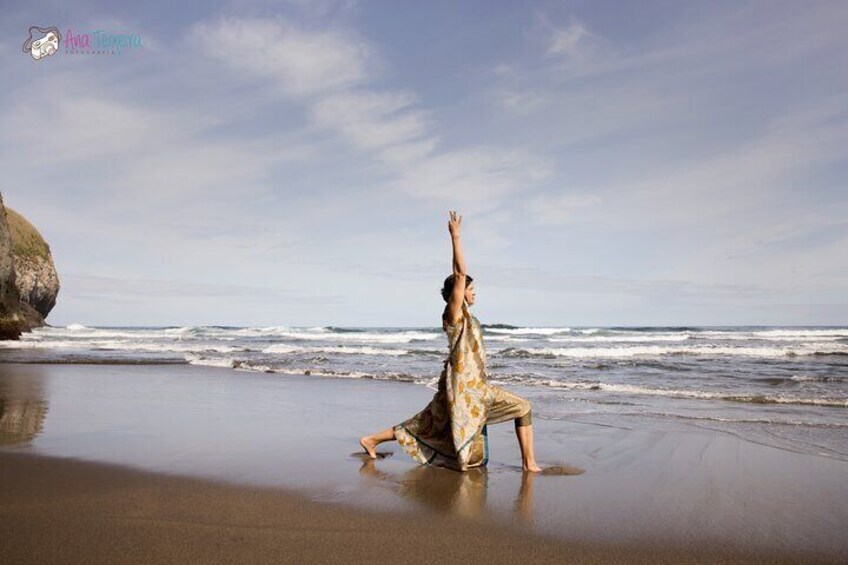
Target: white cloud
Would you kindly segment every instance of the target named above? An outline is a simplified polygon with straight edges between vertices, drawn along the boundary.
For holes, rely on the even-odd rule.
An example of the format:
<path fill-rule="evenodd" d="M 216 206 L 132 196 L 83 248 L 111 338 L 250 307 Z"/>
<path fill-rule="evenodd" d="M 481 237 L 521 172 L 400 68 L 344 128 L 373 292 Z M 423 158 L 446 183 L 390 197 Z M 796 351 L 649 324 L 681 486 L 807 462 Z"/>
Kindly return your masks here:
<path fill-rule="evenodd" d="M 565 223 L 573 219 L 576 214 L 580 213 L 581 209 L 599 204 L 602 200 L 598 195 L 568 192 L 563 194 L 543 194 L 530 198 L 526 203 L 524 207 L 526 213 L 531 220 L 541 225 L 553 225 Z"/>
<path fill-rule="evenodd" d="M 537 111 L 550 102 L 550 94 L 540 89 L 534 90 L 530 89 L 522 90 L 511 88 L 498 88 L 493 93 L 496 104 L 504 108 L 517 115 L 523 115 L 532 113 Z"/>
<path fill-rule="evenodd" d="M 119 209 L 136 209 L 140 215 L 150 208 L 158 208 L 225 191 L 236 185 L 244 195 L 274 167 L 286 162 L 307 161 L 315 157 L 315 149 L 309 144 L 298 141 L 296 136 L 278 135 L 242 139 L 234 138 L 216 138 L 209 133 L 224 124 L 224 120 L 195 110 L 189 101 L 184 105 L 165 107 L 125 100 L 100 88 L 108 79 L 93 80 L 85 75 L 67 73 L 59 77 L 68 96 L 53 96 L 48 91 L 12 100 L 0 120 L 0 141 L 6 148 L 0 159 L 9 170 L 19 170 L 35 177 L 42 174 L 53 181 L 57 172 L 67 166 L 77 173 L 90 170 L 89 179 L 101 178 L 104 193 L 113 196 L 99 205 L 111 204 L 110 214 Z M 40 185 L 38 190 L 47 190 L 49 186 Z"/>
<path fill-rule="evenodd" d="M 671 165 L 664 170 L 651 170 L 645 178 L 623 183 L 614 189 L 624 209 L 644 208 L 646 213 L 632 219 L 630 227 L 654 229 L 659 226 L 681 228 L 707 224 L 748 212 L 756 214 L 767 206 L 771 198 L 795 189 L 798 175 L 845 158 L 843 148 L 848 145 L 848 103 L 837 100 L 827 102 L 820 100 L 811 108 L 802 106 L 774 119 L 759 136 L 730 145 L 717 153 L 689 163 Z M 650 207 L 644 205 L 656 203 Z"/>
<path fill-rule="evenodd" d="M 90 94 L 74 88 L 78 83 L 71 74 L 63 74 L 56 78 L 64 86 L 66 95 L 56 96 L 52 91 L 42 90 L 10 102 L 0 119 L 0 138 L 3 144 L 12 149 L 33 166 L 46 163 L 70 163 L 92 159 L 110 158 L 140 149 L 159 139 L 161 134 L 166 133 L 166 137 L 180 133 L 170 117 L 145 108 Z M 185 135 L 196 132 L 198 125 L 182 119 Z"/>
<path fill-rule="evenodd" d="M 606 43 L 602 37 L 590 30 L 588 26 L 573 14 L 568 19 L 566 24 L 553 23 L 545 12 L 536 11 L 533 24 L 525 28 L 525 35 L 542 50 L 544 57 L 550 61 L 560 70 L 578 71 L 584 67 L 594 65 L 601 54 L 601 50 L 606 49 Z"/>
<path fill-rule="evenodd" d="M 378 56 L 375 49 L 348 33 L 303 30 L 279 18 L 271 22 L 225 18 L 214 24 L 199 24 L 192 29 L 191 36 L 200 39 L 206 53 L 213 58 L 224 61 L 236 71 L 273 79 L 276 83 L 305 85 L 287 91 L 299 95 L 308 108 L 308 113 L 316 127 L 335 132 L 359 150 L 371 153 L 381 172 L 395 177 L 384 185 L 386 189 L 441 203 L 473 203 L 477 209 L 484 210 L 499 206 L 502 198 L 551 175 L 551 164 L 526 152 L 494 147 L 467 147 L 435 152 L 440 140 L 431 113 L 423 109 L 415 93 L 408 90 L 376 90 L 371 85 L 374 69 L 365 63 Z M 261 47 L 255 36 L 287 34 L 288 38 L 285 49 L 272 48 L 267 61 L 252 61 L 250 54 Z"/>
<path fill-rule="evenodd" d="M 756 285 L 725 283 L 718 282 L 704 284 L 691 280 L 668 278 L 647 279 L 632 277 L 617 277 L 563 273 L 554 269 L 485 263 L 478 265 L 480 271 L 485 271 L 492 286 L 530 290 L 530 289 L 570 293 L 633 296 L 637 297 L 656 296 L 697 297 L 703 299 L 719 299 L 729 297 L 763 297 L 768 295 L 768 288 Z"/>
<path fill-rule="evenodd" d="M 572 22 L 569 26 L 564 29 L 553 28 L 550 41 L 547 53 L 562 56 L 574 57 L 580 55 L 586 38 L 590 36 L 586 28 L 581 24 L 577 22 Z"/>
<path fill-rule="evenodd" d="M 794 241 L 808 236 L 812 233 L 838 228 L 842 228 L 848 231 L 848 204 L 829 209 L 827 214 L 821 211 L 799 211 L 790 218 L 768 224 L 752 226 L 745 234 L 744 239 L 740 238 L 734 241 L 733 247 L 735 254 L 742 255 L 765 246 L 784 245 L 790 245 Z"/>
<path fill-rule="evenodd" d="M 380 154 L 381 160 L 391 167 L 396 170 L 402 169 L 424 160 L 432 153 L 439 142 L 439 139 L 435 137 L 430 137 L 421 141 L 417 141 L 397 144 L 383 149 Z"/>
<path fill-rule="evenodd" d="M 208 54 L 235 69 L 273 80 L 276 87 L 294 95 L 307 95 L 360 84 L 367 79 L 373 55 L 368 44 L 351 35 L 337 30 L 311 31 L 300 29 L 281 18 L 265 19 L 222 17 L 217 22 L 199 22 L 188 32 L 188 42 L 198 45 Z"/>
<path fill-rule="evenodd" d="M 103 299 L 135 297 L 148 299 L 153 298 L 178 297 L 186 299 L 222 298 L 260 300 L 293 300 L 324 304 L 328 303 L 336 305 L 341 303 L 339 295 L 317 295 L 306 294 L 299 291 L 267 286 L 224 284 L 173 279 L 161 279 L 145 277 L 115 277 L 71 272 L 63 275 L 63 289 L 72 294 L 74 298 L 96 298 Z"/>
<path fill-rule="evenodd" d="M 848 263 L 844 258 L 848 243 L 848 225 L 845 221 L 848 207 L 844 204 L 826 212 L 768 222 L 758 222 L 753 219 L 721 233 L 711 240 L 695 241 L 691 253 L 679 256 L 667 271 L 670 276 L 690 277 L 703 281 L 731 280 L 749 282 L 797 297 L 818 296 L 818 300 L 844 301 L 845 290 L 848 286 Z"/>
<path fill-rule="evenodd" d="M 438 154 L 407 168 L 391 186 L 395 189 L 421 198 L 464 206 L 469 211 L 487 211 L 498 207 L 507 195 L 529 189 L 536 183 L 551 175 L 551 164 L 547 161 L 521 151 L 484 147 L 476 147 Z"/>
<path fill-rule="evenodd" d="M 329 95 L 316 102 L 311 109 L 312 117 L 318 125 L 338 132 L 360 148 L 369 149 L 380 149 L 397 144 L 410 142 L 425 136 L 430 128 L 426 112 L 410 108 L 417 100 L 412 92 L 389 92 L 349 91 Z"/>

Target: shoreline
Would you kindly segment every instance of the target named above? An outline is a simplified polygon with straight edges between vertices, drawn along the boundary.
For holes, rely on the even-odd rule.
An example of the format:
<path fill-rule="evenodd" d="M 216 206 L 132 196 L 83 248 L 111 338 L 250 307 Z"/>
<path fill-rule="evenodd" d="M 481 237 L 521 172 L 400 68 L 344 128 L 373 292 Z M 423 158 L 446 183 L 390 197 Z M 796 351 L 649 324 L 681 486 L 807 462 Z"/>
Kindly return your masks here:
<path fill-rule="evenodd" d="M 665 547 L 637 547 L 630 545 L 565 542 L 540 535 L 522 533 L 483 519 L 466 519 L 429 512 L 368 511 L 342 504 L 312 501 L 295 491 L 242 485 L 138 470 L 121 466 L 22 453 L 0 452 L 0 540 L 0 555 L 3 563 L 140 563 L 163 562 L 202 563 L 372 563 L 379 560 L 394 563 L 431 563 L 435 556 L 470 563 L 765 563 L 827 563 L 823 556 L 798 554 L 750 554 L 713 549 L 707 551 Z"/>

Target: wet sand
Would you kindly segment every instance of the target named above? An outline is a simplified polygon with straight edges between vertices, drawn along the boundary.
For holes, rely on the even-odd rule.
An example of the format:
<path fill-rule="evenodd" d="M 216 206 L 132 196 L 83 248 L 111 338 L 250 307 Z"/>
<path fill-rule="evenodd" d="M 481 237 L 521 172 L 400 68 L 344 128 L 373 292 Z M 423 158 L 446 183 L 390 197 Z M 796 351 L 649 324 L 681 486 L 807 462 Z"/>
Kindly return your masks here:
<path fill-rule="evenodd" d="M 719 551 L 700 552 L 665 548 L 632 548 L 624 546 L 566 543 L 548 538 L 524 535 L 496 524 L 428 513 L 370 512 L 341 505 L 322 504 L 282 489 L 248 487 L 139 471 L 116 466 L 22 454 L 3 453 L 0 457 L 0 559 L 5 563 L 426 563 L 436 561 L 472 563 L 797 563 L 787 556 L 774 560 Z"/>
<path fill-rule="evenodd" d="M 545 468 L 562 467 L 561 473 L 523 474 L 512 426 L 491 426 L 489 468 L 468 474 L 418 466 L 390 442 L 377 450 L 390 456 L 376 461 L 363 460 L 357 437 L 398 422 L 426 404 L 433 392 L 424 387 L 404 383 L 275 375 L 190 366 L 6 365 L 0 366 L 0 562 L 361 562 L 379 560 L 421 562 L 452 557 L 472 562 L 661 562 L 838 563 L 848 548 L 842 532 L 848 513 L 848 463 L 759 445 L 726 434 L 694 429 L 672 421 L 604 422 L 557 421 L 534 418 L 538 459 Z"/>

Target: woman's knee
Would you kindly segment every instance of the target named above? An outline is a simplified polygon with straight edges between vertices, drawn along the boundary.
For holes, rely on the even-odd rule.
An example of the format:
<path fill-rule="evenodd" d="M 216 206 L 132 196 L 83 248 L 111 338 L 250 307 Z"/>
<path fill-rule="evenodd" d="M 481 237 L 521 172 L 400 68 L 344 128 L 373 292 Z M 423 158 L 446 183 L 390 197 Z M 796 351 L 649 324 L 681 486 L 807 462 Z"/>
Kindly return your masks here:
<path fill-rule="evenodd" d="M 528 402 L 528 407 L 527 412 L 523 415 L 519 417 L 514 420 L 516 428 L 525 426 L 532 425 L 532 419 L 531 412 L 532 412 Z"/>

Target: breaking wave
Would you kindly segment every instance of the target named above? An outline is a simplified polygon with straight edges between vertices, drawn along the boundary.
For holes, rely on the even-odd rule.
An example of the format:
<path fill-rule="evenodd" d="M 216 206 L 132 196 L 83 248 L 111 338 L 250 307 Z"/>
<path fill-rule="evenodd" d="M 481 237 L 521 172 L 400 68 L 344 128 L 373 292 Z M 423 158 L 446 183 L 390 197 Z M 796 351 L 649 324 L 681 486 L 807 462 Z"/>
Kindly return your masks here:
<path fill-rule="evenodd" d="M 771 357 L 819 355 L 848 355 L 848 346 L 841 344 L 826 344 L 814 343 L 780 347 L 736 347 L 712 345 L 696 346 L 663 346 L 655 345 L 612 347 L 593 347 L 553 348 L 549 347 L 531 348 L 506 348 L 495 353 L 508 357 L 557 357 L 590 358 L 596 357 L 621 358 L 649 356 L 687 355 Z"/>

